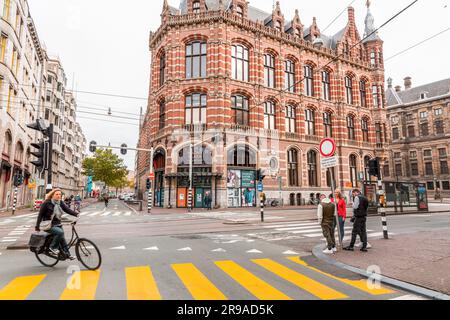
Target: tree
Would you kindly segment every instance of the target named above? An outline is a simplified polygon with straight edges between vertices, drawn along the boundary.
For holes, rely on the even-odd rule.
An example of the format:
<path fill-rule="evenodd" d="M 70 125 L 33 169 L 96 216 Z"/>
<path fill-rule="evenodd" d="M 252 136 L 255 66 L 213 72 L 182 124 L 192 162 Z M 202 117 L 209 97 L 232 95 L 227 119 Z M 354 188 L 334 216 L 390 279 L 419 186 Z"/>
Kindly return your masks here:
<path fill-rule="evenodd" d="M 101 181 L 105 183 L 106 187 L 110 186 L 115 187 L 120 184 L 120 181 L 126 180 L 128 172 L 126 167 L 121 159 L 109 149 L 97 149 L 97 150 L 93 157 L 86 158 L 83 162 L 82 166 L 83 168 L 83 174 L 87 176 L 92 176 L 94 181 Z"/>

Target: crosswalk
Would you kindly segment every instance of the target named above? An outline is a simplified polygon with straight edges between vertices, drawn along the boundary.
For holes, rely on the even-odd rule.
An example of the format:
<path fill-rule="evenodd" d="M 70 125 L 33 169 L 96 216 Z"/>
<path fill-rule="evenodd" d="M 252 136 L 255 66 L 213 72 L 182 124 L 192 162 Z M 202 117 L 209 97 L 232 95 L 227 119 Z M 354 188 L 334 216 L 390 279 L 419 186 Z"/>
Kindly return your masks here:
<path fill-rule="evenodd" d="M 308 222 L 292 223 L 286 222 L 286 223 L 266 225 L 261 228 L 268 230 L 261 232 L 246 234 L 251 237 L 269 241 L 275 241 L 299 239 L 303 239 L 308 238 L 312 239 L 317 238 L 325 240 L 320 224 L 316 222 Z M 368 238 L 378 238 L 383 236 L 383 232 L 378 232 L 374 230 L 367 229 Z M 346 239 L 350 239 L 352 232 L 352 224 L 348 223 L 344 229 L 344 234 Z M 338 236 L 337 229 L 334 235 Z M 395 235 L 393 232 L 391 235 Z"/>
<path fill-rule="evenodd" d="M 232 211 L 226 211 L 210 212 L 192 212 L 187 214 L 194 217 L 199 217 L 216 219 L 221 220 L 242 220 L 252 222 L 252 221 L 256 222 L 261 220 L 260 213 L 241 211 L 234 212 Z M 268 221 L 274 220 L 273 221 L 285 219 L 281 216 L 272 216 L 274 215 L 265 218 Z"/>
<path fill-rule="evenodd" d="M 67 281 L 65 275 L 60 281 L 64 281 L 65 287 L 61 292 L 55 292 L 55 299 L 66 300 L 86 300 L 105 299 L 99 292 L 106 292 L 101 288 L 105 286 L 111 288 L 111 281 L 125 282 L 113 286 L 119 288 L 118 299 L 139 300 L 187 299 L 204 300 L 236 300 L 250 297 L 261 300 L 334 300 L 363 298 L 368 299 L 390 299 L 397 298 L 404 294 L 383 286 L 377 287 L 370 284 L 365 279 L 353 280 L 335 276 L 315 268 L 297 256 L 277 259 L 255 259 L 237 262 L 232 260 L 218 261 L 211 261 L 206 264 L 182 263 L 152 267 L 147 265 L 126 267 L 122 269 L 90 271 L 75 271 Z M 54 284 L 53 274 L 38 274 L 16 277 L 0 288 L 0 300 L 16 300 L 39 299 L 38 293 L 50 283 Z M 175 298 L 170 293 L 175 289 L 167 290 L 167 286 L 175 287 L 180 296 Z M 184 291 L 187 296 L 182 296 Z"/>

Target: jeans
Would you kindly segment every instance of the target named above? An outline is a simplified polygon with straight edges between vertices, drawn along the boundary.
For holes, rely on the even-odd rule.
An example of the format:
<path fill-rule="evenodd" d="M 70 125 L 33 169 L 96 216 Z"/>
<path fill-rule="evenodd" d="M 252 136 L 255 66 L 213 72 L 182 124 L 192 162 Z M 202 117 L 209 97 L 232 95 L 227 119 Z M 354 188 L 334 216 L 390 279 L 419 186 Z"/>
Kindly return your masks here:
<path fill-rule="evenodd" d="M 64 235 L 64 231 L 62 227 L 58 226 L 60 227 L 54 226 L 48 232 L 54 236 L 53 240 L 50 246 L 51 249 L 58 249 L 59 245 L 61 244 L 64 251 L 67 253 L 69 252 L 67 243 Z"/>
<path fill-rule="evenodd" d="M 356 217 L 355 220 L 353 227 L 351 243 L 350 242 L 350 247 L 354 247 L 357 237 L 358 236 L 359 236 L 364 248 L 367 248 L 367 240 L 366 221 L 366 217 Z"/>
<path fill-rule="evenodd" d="M 342 242 L 345 235 L 345 222 L 343 218 L 339 216 L 339 225 L 341 237 L 340 240 Z"/>

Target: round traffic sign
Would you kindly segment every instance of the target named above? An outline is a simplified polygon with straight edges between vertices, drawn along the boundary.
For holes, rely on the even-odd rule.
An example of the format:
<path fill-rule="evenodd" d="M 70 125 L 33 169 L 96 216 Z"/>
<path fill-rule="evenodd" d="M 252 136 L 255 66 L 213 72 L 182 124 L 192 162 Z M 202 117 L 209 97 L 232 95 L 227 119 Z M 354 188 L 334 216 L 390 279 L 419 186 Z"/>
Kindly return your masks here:
<path fill-rule="evenodd" d="M 320 144 L 320 152 L 323 157 L 333 157 L 336 151 L 336 144 L 334 140 L 329 138 L 325 138 L 327 139 L 322 140 Z"/>

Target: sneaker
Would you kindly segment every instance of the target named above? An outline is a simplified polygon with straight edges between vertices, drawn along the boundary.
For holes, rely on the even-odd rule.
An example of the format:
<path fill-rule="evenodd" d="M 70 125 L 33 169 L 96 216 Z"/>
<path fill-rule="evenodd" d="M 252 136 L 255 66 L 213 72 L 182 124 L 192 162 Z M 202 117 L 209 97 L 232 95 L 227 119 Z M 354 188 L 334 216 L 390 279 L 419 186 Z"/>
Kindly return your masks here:
<path fill-rule="evenodd" d="M 367 243 L 367 249 L 371 249 L 372 247 L 373 246 L 369 243 Z"/>
<path fill-rule="evenodd" d="M 333 253 L 336 253 L 337 252 L 337 248 L 335 247 L 332 248 Z"/>
<path fill-rule="evenodd" d="M 354 247 L 349 247 L 351 246 L 343 248 L 343 250 L 348 251 L 354 251 Z"/>
<path fill-rule="evenodd" d="M 334 251 L 327 248 L 327 249 L 322 252 L 325 254 L 333 254 L 334 252 Z"/>
<path fill-rule="evenodd" d="M 75 260 L 76 258 L 73 256 L 69 254 L 68 256 L 67 254 L 67 259 L 69 259 L 71 261 Z"/>
<path fill-rule="evenodd" d="M 367 248 L 364 248 L 364 247 L 359 250 L 362 252 L 368 252 Z"/>
<path fill-rule="evenodd" d="M 58 249 L 54 249 L 50 248 L 49 251 L 51 253 L 56 256 L 59 256 L 60 251 Z"/>

